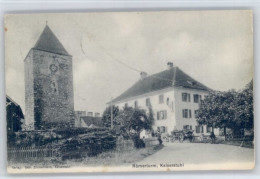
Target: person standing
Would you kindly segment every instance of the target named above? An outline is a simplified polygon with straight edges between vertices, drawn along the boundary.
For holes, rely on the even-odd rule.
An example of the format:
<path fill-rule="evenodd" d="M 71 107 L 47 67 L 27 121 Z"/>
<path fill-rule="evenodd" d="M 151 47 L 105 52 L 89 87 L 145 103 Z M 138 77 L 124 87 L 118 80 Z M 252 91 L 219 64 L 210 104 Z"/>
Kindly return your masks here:
<path fill-rule="evenodd" d="M 157 135 L 159 143 L 161 146 L 162 144 L 161 133 L 159 131 L 158 133 L 158 137 Z"/>
<path fill-rule="evenodd" d="M 216 137 L 213 131 L 210 133 L 211 143 L 211 144 L 215 144 L 215 141 Z"/>

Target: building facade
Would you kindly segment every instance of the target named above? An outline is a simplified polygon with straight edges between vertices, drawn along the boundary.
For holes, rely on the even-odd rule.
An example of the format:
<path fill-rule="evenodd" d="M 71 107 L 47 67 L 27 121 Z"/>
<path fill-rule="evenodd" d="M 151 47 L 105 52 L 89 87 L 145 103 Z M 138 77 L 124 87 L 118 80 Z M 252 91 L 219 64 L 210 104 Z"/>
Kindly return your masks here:
<path fill-rule="evenodd" d="M 55 125 L 64 124 L 73 125 L 74 115 L 74 105 L 73 82 L 72 57 L 65 49 L 58 39 L 47 25 L 46 26 L 36 44 L 29 52 L 24 61 L 25 77 L 25 121 L 27 126 L 31 126 L 36 130 L 45 128 L 49 124 L 57 124 Z"/>
<path fill-rule="evenodd" d="M 103 127 L 102 117 L 100 117 L 100 113 L 96 112 L 95 112 L 93 116 L 93 112 L 79 111 L 75 111 L 75 127 L 81 127 L 79 128 L 84 127 L 84 128 L 99 127 Z"/>
<path fill-rule="evenodd" d="M 7 131 L 10 132 L 14 132 L 21 131 L 23 128 L 24 119 L 24 115 L 21 108 L 19 104 L 18 104 L 7 95 L 6 96 L 6 113 L 7 127 Z"/>
<path fill-rule="evenodd" d="M 117 106 L 122 109 L 125 106 L 138 107 L 147 110 L 151 106 L 154 113 L 155 122 L 152 130 L 166 134 L 170 134 L 174 130 L 180 130 L 187 129 L 194 130 L 194 135 L 207 134 L 211 133 L 211 129 L 206 126 L 202 126 L 198 125 L 195 117 L 198 109 L 200 101 L 204 99 L 209 93 L 209 88 L 195 80 L 189 76 L 177 67 L 174 67 L 172 63 L 168 63 L 168 69 L 156 74 L 148 76 L 146 73 L 141 73 L 141 79 L 125 92 L 108 104 Z M 141 137 L 146 136 L 146 132 L 144 130 Z M 218 135 L 217 129 L 214 134 Z"/>

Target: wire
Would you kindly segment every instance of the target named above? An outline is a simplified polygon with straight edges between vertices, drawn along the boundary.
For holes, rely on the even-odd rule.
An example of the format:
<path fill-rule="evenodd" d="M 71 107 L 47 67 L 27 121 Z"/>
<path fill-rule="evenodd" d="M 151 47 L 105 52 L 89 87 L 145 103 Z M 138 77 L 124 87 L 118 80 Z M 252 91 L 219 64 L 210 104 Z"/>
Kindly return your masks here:
<path fill-rule="evenodd" d="M 102 46 L 99 44 L 97 44 L 102 50 L 114 60 L 128 68 L 136 72 L 144 72 L 142 71 L 137 69 L 133 67 L 132 67 L 126 63 L 124 62 L 123 62 L 117 58 L 115 57 Z"/>
<path fill-rule="evenodd" d="M 122 65 L 123 65 L 129 69 L 139 73 L 144 72 L 144 71 L 138 69 L 131 66 L 115 57 L 114 56 L 114 55 L 109 52 L 101 45 L 95 41 L 96 45 L 101 49 L 109 56 L 110 56 L 110 58 L 116 61 Z M 174 80 L 167 79 L 159 77 L 155 77 L 154 75 L 149 76 L 156 79 L 158 79 L 166 81 L 174 82 Z M 83 55 L 86 55 L 84 49 L 83 50 L 82 45 L 81 43 L 81 48 L 83 53 L 85 54 Z"/>

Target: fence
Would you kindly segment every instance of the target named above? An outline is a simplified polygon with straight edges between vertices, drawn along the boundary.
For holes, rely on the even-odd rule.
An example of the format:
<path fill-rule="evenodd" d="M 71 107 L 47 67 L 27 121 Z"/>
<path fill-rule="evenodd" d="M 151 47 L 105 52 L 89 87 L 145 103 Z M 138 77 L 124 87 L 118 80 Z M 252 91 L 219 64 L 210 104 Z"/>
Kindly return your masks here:
<path fill-rule="evenodd" d="M 149 147 L 154 146 L 159 144 L 159 142 L 157 138 L 155 137 L 150 138 L 144 139 L 145 147 Z"/>
<path fill-rule="evenodd" d="M 8 150 L 8 158 L 10 159 L 12 158 L 17 160 L 27 158 L 35 158 L 48 157 L 52 157 L 54 156 L 54 152 L 52 148 L 53 147 L 47 146 L 43 146 L 41 147 L 28 147 L 10 148 Z"/>
<path fill-rule="evenodd" d="M 129 152 L 133 150 L 134 148 L 134 142 L 131 140 L 129 140 L 117 139 L 117 145 L 116 143 L 117 147 L 116 148 L 117 152 Z"/>

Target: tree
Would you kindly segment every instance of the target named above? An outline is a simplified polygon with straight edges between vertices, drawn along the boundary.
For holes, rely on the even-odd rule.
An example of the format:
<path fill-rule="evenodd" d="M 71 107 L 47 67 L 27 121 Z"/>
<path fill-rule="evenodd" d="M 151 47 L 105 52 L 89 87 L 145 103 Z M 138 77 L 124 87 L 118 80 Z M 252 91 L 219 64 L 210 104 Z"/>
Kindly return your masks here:
<path fill-rule="evenodd" d="M 152 127 L 154 123 L 154 115 L 153 111 L 152 106 L 149 106 L 148 117 L 145 122 L 146 124 L 147 131 L 148 130 L 152 130 Z"/>
<path fill-rule="evenodd" d="M 139 136 L 142 130 L 152 130 L 153 120 L 154 122 L 152 110 L 150 107 L 148 114 L 149 115 L 147 115 L 145 110 L 139 108 L 125 107 L 122 111 L 121 109 L 118 115 L 115 119 L 116 123 L 116 130 L 126 138 L 128 138 L 132 136 Z"/>
<path fill-rule="evenodd" d="M 254 83 L 250 82 L 245 89 L 239 92 L 232 90 L 225 92 L 210 92 L 209 96 L 202 101 L 201 101 L 197 116 L 196 117 L 199 124 L 214 127 L 224 128 L 224 135 L 226 135 L 226 128 L 231 128 L 234 134 L 240 134 L 241 130 L 248 129 L 253 129 L 253 84 Z"/>
<path fill-rule="evenodd" d="M 234 100 L 235 102 L 235 93 L 234 91 L 230 91 L 228 92 L 211 92 L 208 97 L 201 101 L 199 109 L 197 115 L 196 114 L 197 122 L 201 125 L 206 125 L 213 128 L 216 127 L 224 128 L 224 132 L 225 134 L 225 129 L 226 127 L 230 127 L 232 126 L 232 122 L 235 117 L 234 112 L 235 114 Z"/>
<path fill-rule="evenodd" d="M 247 84 L 245 88 L 238 94 L 236 104 L 236 118 L 235 125 L 236 129 L 253 129 L 254 125 L 254 121 L 253 102 L 253 82 L 251 79 L 251 82 Z M 242 132 L 244 132 L 243 130 Z"/>
<path fill-rule="evenodd" d="M 111 106 L 110 106 L 108 107 L 107 107 L 103 113 L 102 118 L 103 123 L 104 127 L 112 128 L 111 127 Z M 112 107 L 113 111 L 113 119 L 115 119 L 115 118 L 119 113 L 119 109 L 118 107 L 113 105 Z M 115 124 L 115 120 L 113 120 L 113 125 Z"/>

